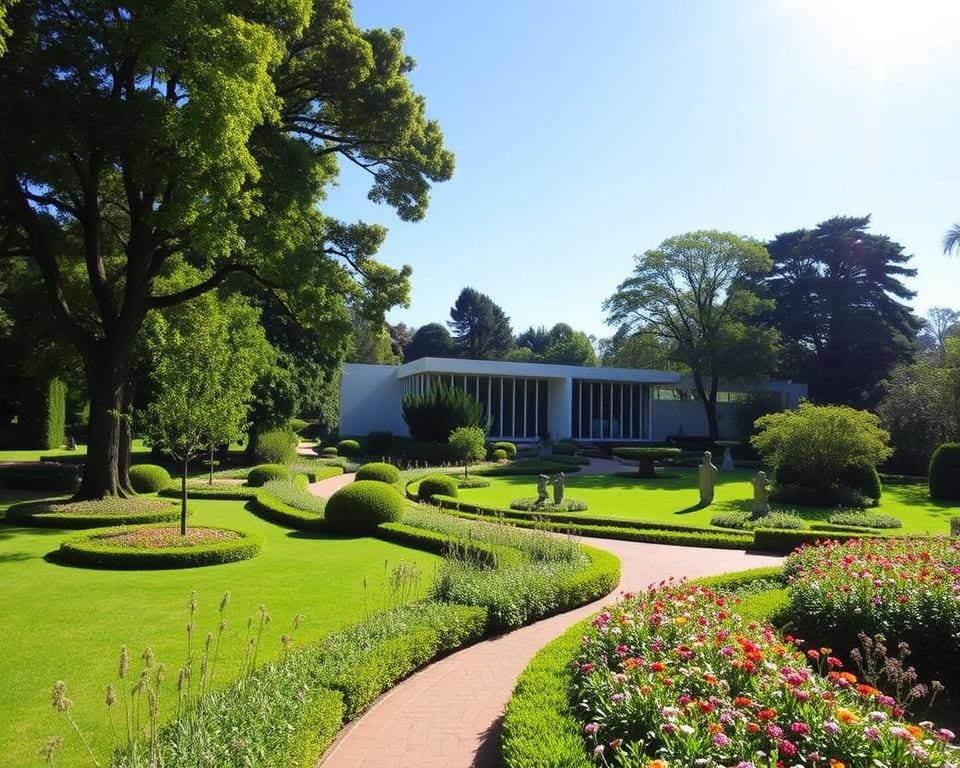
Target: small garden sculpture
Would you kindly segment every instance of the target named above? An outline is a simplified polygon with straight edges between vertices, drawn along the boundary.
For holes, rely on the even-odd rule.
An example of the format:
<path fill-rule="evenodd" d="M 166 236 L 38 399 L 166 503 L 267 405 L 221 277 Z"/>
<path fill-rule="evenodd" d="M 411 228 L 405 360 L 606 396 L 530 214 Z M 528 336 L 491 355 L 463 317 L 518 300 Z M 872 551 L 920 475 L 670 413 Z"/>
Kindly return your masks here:
<path fill-rule="evenodd" d="M 751 481 L 754 489 L 754 498 L 752 506 L 752 518 L 756 519 L 769 514 L 770 508 L 768 499 L 769 487 L 769 482 L 765 471 L 759 471 Z"/>
<path fill-rule="evenodd" d="M 541 474 L 538 478 L 537 490 L 538 494 L 537 504 L 542 504 L 546 502 L 548 498 L 547 484 L 550 478 L 547 475 Z"/>
<path fill-rule="evenodd" d="M 712 503 L 714 498 L 715 482 L 716 476 L 718 471 L 716 466 L 712 464 L 712 455 L 710 451 L 704 451 L 702 462 L 699 466 L 699 479 L 700 501 L 701 506 L 706 506 Z"/>
<path fill-rule="evenodd" d="M 552 478 L 554 504 L 559 505 L 563 501 L 564 491 L 565 476 L 563 472 L 560 472 Z"/>

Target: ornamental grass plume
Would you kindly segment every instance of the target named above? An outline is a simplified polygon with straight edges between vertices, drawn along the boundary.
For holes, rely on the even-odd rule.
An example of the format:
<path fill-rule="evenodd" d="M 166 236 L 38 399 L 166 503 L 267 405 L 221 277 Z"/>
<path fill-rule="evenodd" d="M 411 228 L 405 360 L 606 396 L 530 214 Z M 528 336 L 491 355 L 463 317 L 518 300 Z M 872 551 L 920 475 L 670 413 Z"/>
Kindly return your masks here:
<path fill-rule="evenodd" d="M 64 715 L 78 736 L 84 748 L 95 766 L 99 768 L 100 764 L 83 734 L 70 712 L 73 702 L 66 696 L 66 684 L 62 681 L 57 681 L 52 688 L 52 705 L 55 711 Z M 57 741 L 56 746 L 50 748 L 44 756 L 45 747 L 40 753 L 52 764 L 54 750 L 61 743 Z M 53 740 L 47 743 L 49 747 Z"/>

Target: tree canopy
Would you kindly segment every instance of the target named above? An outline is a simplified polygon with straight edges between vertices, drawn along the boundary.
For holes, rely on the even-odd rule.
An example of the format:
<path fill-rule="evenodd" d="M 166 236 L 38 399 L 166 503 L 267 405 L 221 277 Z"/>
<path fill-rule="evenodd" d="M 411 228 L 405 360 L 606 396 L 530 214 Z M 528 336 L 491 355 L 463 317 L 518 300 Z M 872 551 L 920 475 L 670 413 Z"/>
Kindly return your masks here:
<path fill-rule="evenodd" d="M 509 319 L 503 310 L 488 296 L 468 286 L 462 290 L 450 311 L 451 320 L 447 323 L 452 330 L 454 339 L 461 356 L 470 359 L 503 359 L 512 348 L 514 341 Z"/>
<path fill-rule="evenodd" d="M 133 344 L 148 313 L 192 299 L 238 275 L 258 281 L 306 326 L 342 322 L 349 305 L 372 317 L 407 299 L 410 269 L 392 269 L 373 259 L 386 234 L 381 226 L 337 222 L 317 209 L 341 162 L 355 164 L 370 175 L 369 199 L 391 205 L 403 220 L 418 220 L 426 212 L 431 184 L 451 177 L 453 164 L 437 123 L 426 117 L 425 102 L 408 84 L 414 61 L 402 52 L 403 32 L 357 29 L 347 0 L 199 0 L 188 5 L 141 2 L 119 6 L 97 0 L 79 5 L 22 0 L 7 11 L 9 52 L 0 59 L 0 255 L 29 259 L 36 265 L 58 328 L 84 359 L 91 404 L 88 457 L 80 496 L 94 497 L 117 492 L 124 483 L 118 472 L 119 431 L 111 414 L 128 408 L 124 392 Z M 160 291 L 158 279 L 183 266 L 197 270 L 197 282 L 173 292 Z"/>
<path fill-rule="evenodd" d="M 596 366 L 597 356 L 590 339 L 585 332 L 575 330 L 567 323 L 557 323 L 548 331 L 545 327 L 529 328 L 516 337 L 514 349 L 508 354 L 508 359 L 517 361 L 549 363 L 584 366 Z"/>
<path fill-rule="evenodd" d="M 812 401 L 867 406 L 875 404 L 880 394 L 878 383 L 889 375 L 894 366 L 911 358 L 920 322 L 905 302 L 915 294 L 905 287 L 901 279 L 914 276 L 917 271 L 906 266 L 910 259 L 903 247 L 886 236 L 868 233 L 869 217 L 835 217 L 810 230 L 803 229 L 779 235 L 767 245 L 776 263 L 766 283 L 766 294 L 776 302 L 767 319 L 779 329 L 784 345 L 780 375 L 806 382 Z"/>
<path fill-rule="evenodd" d="M 715 439 L 719 436 L 716 402 L 720 380 L 757 379 L 771 370 L 775 362 L 777 335 L 775 331 L 754 321 L 765 305 L 749 285 L 771 268 L 771 260 L 764 246 L 757 241 L 730 233 L 713 231 L 696 231 L 665 240 L 659 247 L 636 257 L 632 276 L 619 285 L 616 293 L 604 302 L 609 324 L 617 326 L 623 336 L 649 336 L 664 343 L 673 361 L 690 371 L 698 395 L 704 404 L 710 436 Z"/>
<path fill-rule="evenodd" d="M 456 357 L 456 349 L 452 338 L 446 327 L 438 323 L 429 323 L 418 328 L 414 333 L 409 342 L 403 349 L 404 360 L 408 362 L 425 357 Z"/>

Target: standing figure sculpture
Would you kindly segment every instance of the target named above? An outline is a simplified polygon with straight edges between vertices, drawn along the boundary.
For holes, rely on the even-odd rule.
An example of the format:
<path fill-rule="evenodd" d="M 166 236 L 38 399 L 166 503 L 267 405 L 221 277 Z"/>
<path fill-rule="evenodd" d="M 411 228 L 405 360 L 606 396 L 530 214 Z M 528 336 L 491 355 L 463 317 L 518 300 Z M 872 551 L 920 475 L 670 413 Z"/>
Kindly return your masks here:
<path fill-rule="evenodd" d="M 699 474 L 700 506 L 706 506 L 712 503 L 714 496 L 715 483 L 717 472 L 717 467 L 712 464 L 712 455 L 710 451 L 704 451 L 702 462 L 698 469 Z"/>
<path fill-rule="evenodd" d="M 555 505 L 560 505 L 563 499 L 565 476 L 563 472 L 560 472 L 552 478 L 553 488 L 553 497 Z"/>
<path fill-rule="evenodd" d="M 538 478 L 537 490 L 538 496 L 536 503 L 537 505 L 541 505 L 547 501 L 548 497 L 547 485 L 550 478 L 546 475 L 540 474 Z"/>
<path fill-rule="evenodd" d="M 770 508 L 768 498 L 769 483 L 766 472 L 760 470 L 755 477 L 751 480 L 754 491 L 754 498 L 752 506 L 752 518 L 755 519 L 769 514 Z"/>

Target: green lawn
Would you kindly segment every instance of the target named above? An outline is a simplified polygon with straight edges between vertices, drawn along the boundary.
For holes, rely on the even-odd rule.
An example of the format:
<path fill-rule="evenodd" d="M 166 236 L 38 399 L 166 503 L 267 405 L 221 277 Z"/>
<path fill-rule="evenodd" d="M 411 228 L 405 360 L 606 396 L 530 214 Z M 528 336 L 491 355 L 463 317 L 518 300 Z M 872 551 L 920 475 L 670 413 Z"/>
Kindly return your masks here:
<path fill-rule="evenodd" d="M 575 516 L 583 517 L 597 516 L 709 527 L 711 517 L 718 512 L 750 509 L 754 492 L 749 480 L 755 474 L 747 469 L 719 473 L 714 504 L 698 510 L 699 496 L 696 469 L 671 469 L 671 473 L 681 476 L 645 479 L 630 476 L 570 474 L 566 477 L 565 496 L 586 501 L 590 509 Z M 871 510 L 900 517 L 904 525 L 896 533 L 949 534 L 949 518 L 960 513 L 960 507 L 930 500 L 925 485 L 888 485 L 884 490 L 880 506 Z M 491 487 L 459 490 L 459 497 L 468 502 L 508 509 L 511 500 L 520 497 L 536 497 L 536 476 L 513 476 L 509 477 L 490 477 Z M 826 521 L 831 509 L 773 504 L 773 510 L 795 509 L 809 521 Z"/>
<path fill-rule="evenodd" d="M 176 671 L 184 659 L 187 607 L 192 589 L 199 596 L 198 639 L 217 628 L 217 606 L 225 590 L 231 593 L 227 630 L 218 668 L 221 681 L 235 675 L 245 639 L 246 621 L 264 603 L 274 619 L 263 638 L 261 659 L 280 653 L 280 636 L 290 631 L 294 614 L 303 613 L 307 618 L 295 636 L 296 644 L 319 639 L 330 631 L 362 619 L 366 613 L 392 600 L 384 573 L 401 561 L 417 564 L 423 576 L 419 592 L 426 592 L 441 558 L 371 538 L 339 539 L 290 531 L 263 521 L 244 509 L 242 502 L 192 501 L 193 523 L 229 525 L 258 533 L 264 537 L 264 551 L 254 560 L 211 567 L 173 571 L 100 571 L 59 566 L 43 559 L 69 532 L 0 525 L 0 614 L 3 628 L 4 670 L 0 682 L 0 766 L 38 766 L 38 750 L 54 733 L 65 737 L 57 765 L 89 766 L 67 722 L 53 712 L 49 702 L 51 684 L 64 679 L 76 718 L 93 739 L 97 753 L 104 758 L 110 750 L 110 730 L 103 701 L 106 684 L 115 680 L 119 645 L 127 644 L 135 661 L 148 644 L 167 669 L 167 697 L 175 689 Z M 0 491 L 0 511 L 12 503 L 12 492 Z"/>

